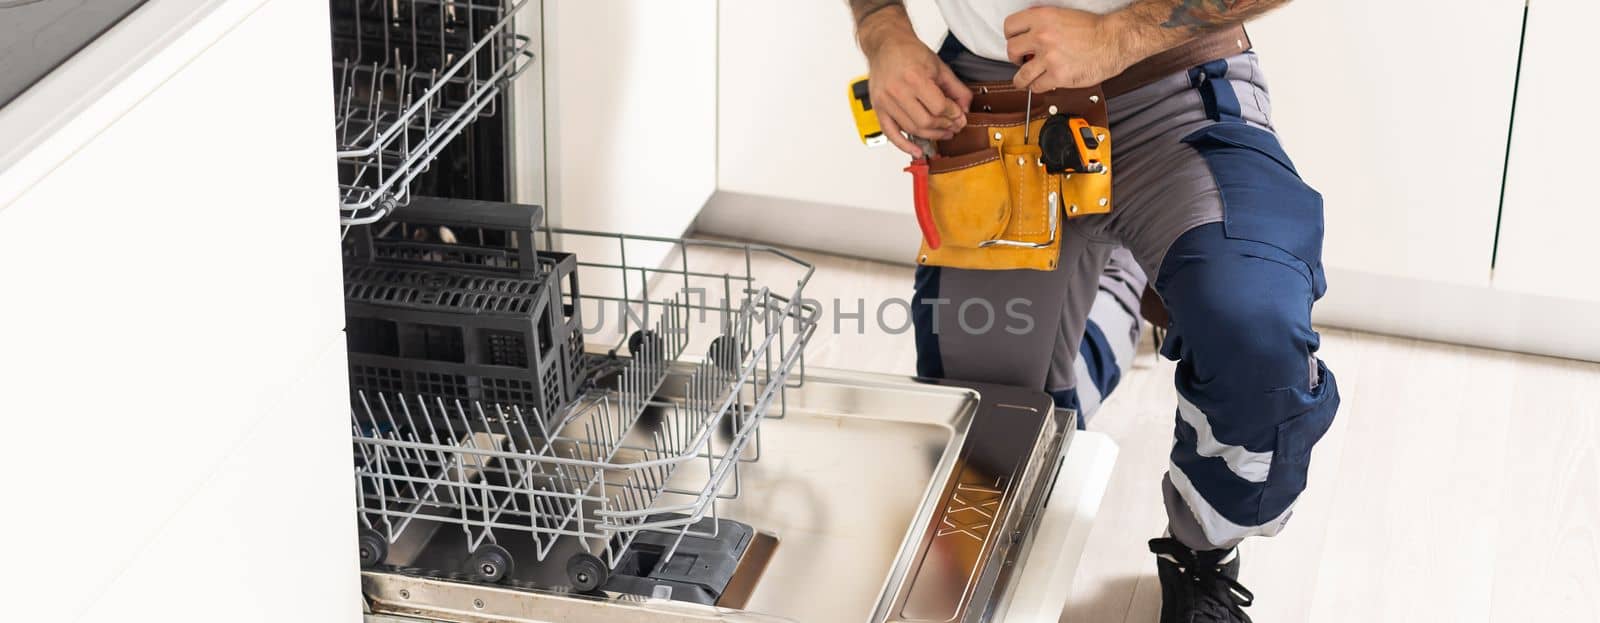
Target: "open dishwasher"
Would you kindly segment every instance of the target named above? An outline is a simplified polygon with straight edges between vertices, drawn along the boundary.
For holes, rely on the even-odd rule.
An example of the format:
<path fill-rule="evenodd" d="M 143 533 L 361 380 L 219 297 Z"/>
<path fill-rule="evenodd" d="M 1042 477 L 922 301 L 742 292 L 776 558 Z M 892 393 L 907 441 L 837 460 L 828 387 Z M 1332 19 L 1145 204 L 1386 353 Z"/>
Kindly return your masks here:
<path fill-rule="evenodd" d="M 1065 543 L 1083 540 L 1115 449 L 1076 431 L 1075 417 L 1040 391 L 806 368 L 805 349 L 821 313 L 804 295 L 813 268 L 795 256 L 767 246 L 544 227 L 540 208 L 507 203 L 507 83 L 539 60 L 513 26 L 528 0 L 332 0 L 353 446 L 363 596 L 371 621 L 1054 621 L 1074 562 Z"/>

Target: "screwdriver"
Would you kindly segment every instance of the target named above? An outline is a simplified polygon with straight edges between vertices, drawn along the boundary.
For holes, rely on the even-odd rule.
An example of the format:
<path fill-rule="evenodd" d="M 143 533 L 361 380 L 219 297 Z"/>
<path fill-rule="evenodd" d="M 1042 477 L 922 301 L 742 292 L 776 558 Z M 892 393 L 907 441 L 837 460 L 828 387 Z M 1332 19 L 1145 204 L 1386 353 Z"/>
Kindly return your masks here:
<path fill-rule="evenodd" d="M 1023 145 L 1028 144 L 1031 127 L 1031 108 L 1032 90 L 1031 83 L 1027 89 L 1024 114 L 1024 126 Z M 1023 56 L 1020 65 L 1025 65 L 1033 59 L 1033 54 Z"/>
<path fill-rule="evenodd" d="M 1027 92 L 1025 103 L 1023 144 L 1027 145 L 1029 141 L 1029 136 L 1031 128 L 1031 107 L 1032 91 L 1030 86 Z"/>

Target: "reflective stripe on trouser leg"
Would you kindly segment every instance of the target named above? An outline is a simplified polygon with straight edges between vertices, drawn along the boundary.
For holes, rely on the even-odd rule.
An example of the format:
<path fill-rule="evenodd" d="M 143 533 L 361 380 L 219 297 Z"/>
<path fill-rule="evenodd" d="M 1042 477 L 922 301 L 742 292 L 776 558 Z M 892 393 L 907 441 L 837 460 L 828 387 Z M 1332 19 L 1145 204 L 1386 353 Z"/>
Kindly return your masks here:
<path fill-rule="evenodd" d="M 1181 495 L 1175 482 L 1167 509 L 1176 536 L 1195 549 L 1225 546 L 1247 534 L 1275 534 L 1303 486 L 1310 449 L 1330 421 L 1338 398 L 1332 375 L 1322 373 L 1314 383 L 1308 362 L 1315 345 L 1308 323 L 1302 340 L 1282 339 L 1283 327 L 1296 327 L 1324 286 L 1319 254 L 1322 232 L 1320 197 L 1302 183 L 1271 132 L 1267 93 L 1255 55 L 1240 54 L 1191 72 L 1176 73 L 1109 101 L 1119 165 L 1114 182 L 1115 212 L 1068 221 L 1067 231 L 1081 241 L 1126 246 L 1152 274 L 1172 263 L 1168 252 L 1219 256 L 1249 252 L 1260 267 L 1282 266 L 1302 275 L 1301 285 L 1285 288 L 1286 280 L 1273 277 L 1271 287 L 1293 292 L 1265 292 L 1246 280 L 1249 272 L 1220 280 L 1224 272 L 1188 267 L 1161 292 L 1177 323 L 1163 352 L 1184 359 L 1179 365 L 1178 385 L 1209 426 L 1208 456 L 1200 455 L 1197 430 L 1177 420 L 1172 470 L 1184 484 Z M 1017 360 L 1016 347 L 1032 357 L 1032 345 L 940 338 L 943 358 L 949 376 L 983 375 L 1031 386 L 1034 374 L 1007 363 Z M 1068 330 L 1059 330 L 1045 388 L 1072 388 L 1083 327 L 1069 324 L 1091 310 L 1090 292 L 1069 288 Z M 1034 293 L 1031 283 L 1009 282 L 1011 276 L 985 275 L 964 282 L 945 278 L 941 295 L 998 288 Z M 1228 445 L 1270 458 L 1264 483 L 1237 476 L 1225 457 Z M 966 79 L 1007 79 L 1011 70 L 978 76 L 972 68 L 985 65 L 965 54 L 950 61 Z M 1276 338 L 1252 342 L 1253 316 L 1294 320 L 1280 323 Z M 1208 225 L 1218 247 L 1182 249 L 1173 242 Z M 1255 361 L 1254 368 L 1222 375 L 1211 368 L 1238 361 Z M 1206 327 L 1199 311 L 1209 306 L 1230 311 L 1211 315 L 1221 325 Z M 1069 271 L 1073 276 L 1098 274 L 1105 266 L 1103 262 Z M 1268 379 L 1263 370 L 1281 373 L 1280 384 L 1241 389 Z M 1076 278 L 1037 285 L 1051 291 Z M 1305 309 L 1268 306 L 1271 300 L 1296 304 Z M 1064 255 L 1081 246 L 1069 239 L 1063 243 Z M 1248 466 L 1252 455 L 1239 454 L 1234 463 Z M 1289 399 L 1267 393 L 1281 388 Z"/>
<path fill-rule="evenodd" d="M 1313 355 L 1319 341 L 1309 322 L 1316 281 L 1292 254 L 1264 242 L 1226 237 L 1222 223 L 1198 227 L 1178 239 L 1169 251 L 1156 284 L 1174 319 L 1162 355 L 1178 360 L 1176 382 L 1179 398 L 1167 485 L 1183 503 L 1181 508 L 1168 507 L 1174 535 L 1196 549 L 1231 547 L 1247 536 L 1277 534 L 1305 485 L 1311 449 L 1330 426 L 1338 404 L 1337 381 Z"/>
<path fill-rule="evenodd" d="M 1111 255 L 1099 281 L 1098 292 L 1089 312 L 1084 334 L 1074 366 L 1077 383 L 1074 391 L 1081 424 L 1087 424 L 1120 381 L 1122 371 L 1131 366 L 1140 333 L 1139 300 L 1147 281 L 1145 274 L 1128 250 L 1119 247 Z"/>
<path fill-rule="evenodd" d="M 1249 111 L 1264 108 L 1265 90 L 1254 83 L 1223 78 L 1234 73 L 1236 61 L 1255 74 L 1254 58 L 1207 64 L 1190 73 L 1190 82 L 1214 124 L 1190 131 L 1181 141 L 1199 155 L 1214 184 L 1214 193 L 1197 195 L 1194 202 L 1221 204 L 1222 222 L 1195 226 L 1171 242 L 1162 257 L 1155 284 L 1173 320 L 1161 353 L 1179 361 L 1174 379 L 1179 396 L 1169 470 L 1163 484 L 1172 534 L 1194 549 L 1227 548 L 1252 535 L 1272 536 L 1282 529 L 1306 484 L 1312 448 L 1330 428 L 1339 402 L 1336 379 L 1315 356 L 1320 341 L 1310 324 L 1311 306 L 1327 289 L 1321 262 L 1323 198 L 1303 182 L 1266 121 Z"/>

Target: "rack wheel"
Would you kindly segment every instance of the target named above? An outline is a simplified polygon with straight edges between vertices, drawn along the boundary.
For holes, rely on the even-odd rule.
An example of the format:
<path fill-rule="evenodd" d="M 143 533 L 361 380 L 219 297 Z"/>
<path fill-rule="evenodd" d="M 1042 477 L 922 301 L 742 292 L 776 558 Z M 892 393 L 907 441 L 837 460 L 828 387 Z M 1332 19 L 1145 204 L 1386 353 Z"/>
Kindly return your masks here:
<path fill-rule="evenodd" d="M 609 578 L 609 571 L 605 564 L 597 557 L 588 553 L 578 553 L 567 560 L 567 572 L 575 592 L 585 593 L 593 591 L 605 585 Z"/>
<path fill-rule="evenodd" d="M 466 571 L 474 580 L 490 583 L 498 582 L 507 576 L 512 570 L 514 566 L 513 560 L 509 552 L 504 548 L 496 544 L 486 543 L 481 545 L 468 559 L 466 563 Z"/>
<path fill-rule="evenodd" d="M 370 528 L 361 528 L 358 535 L 359 554 L 360 566 L 365 567 L 372 567 L 382 563 L 385 559 L 387 554 L 387 541 L 376 531 Z"/>
<path fill-rule="evenodd" d="M 744 354 L 743 346 L 736 336 L 722 335 L 712 341 L 707 356 L 718 368 L 727 373 L 735 373 L 740 369 Z"/>
<path fill-rule="evenodd" d="M 647 347 L 651 350 L 652 358 L 658 360 L 665 358 L 665 347 L 664 342 L 659 334 L 652 330 L 640 330 L 632 333 L 628 339 L 628 346 L 631 355 L 636 358 L 642 357 L 644 351 Z"/>

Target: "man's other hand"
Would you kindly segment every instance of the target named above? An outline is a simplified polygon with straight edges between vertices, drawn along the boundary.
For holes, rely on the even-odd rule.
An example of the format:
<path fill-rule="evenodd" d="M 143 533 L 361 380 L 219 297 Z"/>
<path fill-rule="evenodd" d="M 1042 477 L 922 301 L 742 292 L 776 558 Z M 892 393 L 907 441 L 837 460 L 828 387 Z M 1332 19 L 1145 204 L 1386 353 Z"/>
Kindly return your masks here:
<path fill-rule="evenodd" d="M 1127 59 L 1118 36 L 1117 21 L 1093 13 L 1056 7 L 1035 7 L 1012 14 L 1004 22 L 1009 61 L 1022 66 L 1014 78 L 1015 86 L 1041 92 L 1061 88 L 1085 88 L 1100 84 L 1121 72 L 1134 62 Z"/>
<path fill-rule="evenodd" d="M 913 141 L 901 135 L 902 131 L 916 137 L 940 140 L 949 139 L 966 124 L 966 112 L 972 100 L 972 93 L 954 74 L 952 70 L 915 36 L 902 10 L 883 10 L 869 17 L 859 26 L 859 37 L 869 64 L 869 96 L 885 136 L 900 149 L 915 158 L 923 156 L 923 152 Z"/>

